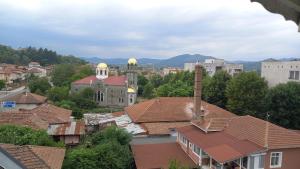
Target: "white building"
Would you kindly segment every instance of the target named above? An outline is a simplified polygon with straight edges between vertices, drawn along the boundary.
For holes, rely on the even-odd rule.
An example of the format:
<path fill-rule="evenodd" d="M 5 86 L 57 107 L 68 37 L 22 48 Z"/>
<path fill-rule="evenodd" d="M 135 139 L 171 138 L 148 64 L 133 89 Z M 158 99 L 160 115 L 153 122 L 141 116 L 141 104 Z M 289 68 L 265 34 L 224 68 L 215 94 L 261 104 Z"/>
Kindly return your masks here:
<path fill-rule="evenodd" d="M 261 77 L 265 78 L 267 80 L 269 87 L 272 87 L 278 85 L 276 84 L 285 83 L 292 81 L 300 82 L 300 74 L 299 76 L 300 68 L 300 61 L 275 61 L 271 60 L 273 61 L 266 61 L 262 62 L 261 67 Z"/>
<path fill-rule="evenodd" d="M 228 73 L 233 76 L 243 71 L 243 65 L 241 64 L 228 64 L 222 59 L 207 59 L 201 64 L 205 69 L 206 71 L 209 76 L 213 76 L 217 71 L 222 70 L 226 71 Z M 190 71 L 190 72 L 194 71 L 195 65 L 197 63 L 185 63 L 184 66 L 184 71 Z"/>

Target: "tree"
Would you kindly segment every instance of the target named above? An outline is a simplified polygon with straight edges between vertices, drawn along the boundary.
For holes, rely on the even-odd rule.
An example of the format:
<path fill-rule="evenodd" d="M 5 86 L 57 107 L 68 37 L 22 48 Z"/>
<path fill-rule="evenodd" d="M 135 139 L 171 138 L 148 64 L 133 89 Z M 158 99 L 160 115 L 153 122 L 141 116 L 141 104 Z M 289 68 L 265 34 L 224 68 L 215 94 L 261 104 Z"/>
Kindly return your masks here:
<path fill-rule="evenodd" d="M 31 92 L 40 94 L 45 95 L 48 89 L 49 90 L 51 87 L 50 83 L 49 83 L 47 78 L 43 77 L 44 78 L 38 78 L 34 80 L 31 80 L 28 85 Z"/>
<path fill-rule="evenodd" d="M 101 131 L 94 134 L 93 135 L 91 139 L 91 143 L 94 145 L 97 145 L 106 142 L 111 142 L 115 141 L 121 144 L 122 145 L 128 145 L 132 138 L 132 136 L 123 129 L 121 128 L 115 127 L 117 126 L 113 126 Z"/>
<path fill-rule="evenodd" d="M 269 90 L 266 96 L 265 102 L 266 104 L 266 111 L 269 113 L 271 122 L 287 128 L 295 129 L 299 130 L 300 128 L 300 84 L 295 82 L 289 82 L 285 84 L 280 84 Z"/>
<path fill-rule="evenodd" d="M 154 91 L 153 93 L 154 88 L 151 82 L 148 82 L 147 85 L 145 85 L 143 93 L 143 97 L 148 98 L 149 99 L 154 97 Z"/>
<path fill-rule="evenodd" d="M 259 116 L 259 115 L 263 110 L 264 104 L 263 100 L 265 96 L 268 89 L 267 84 L 265 80 L 259 76 L 258 76 L 256 72 L 244 72 L 231 79 L 227 85 L 225 93 L 228 100 L 227 103 L 226 107 L 231 111 L 239 115 L 248 115 Z"/>
<path fill-rule="evenodd" d="M 2 90 L 6 85 L 5 81 L 4 80 L 0 80 L 0 90 Z"/>
<path fill-rule="evenodd" d="M 24 127 L 11 125 L 1 125 L 0 128 L 0 143 L 4 143 L 20 145 L 31 145 L 50 146 L 61 146 L 64 144 L 54 142 L 52 138 L 49 137 L 46 131 L 42 130 L 34 130 L 28 127 Z"/>
<path fill-rule="evenodd" d="M 71 78 L 75 73 L 75 66 L 77 65 L 65 64 L 60 64 L 55 66 L 51 76 L 51 79 L 54 85 L 57 86 L 69 86 L 71 82 Z"/>
<path fill-rule="evenodd" d="M 49 89 L 47 93 L 47 95 L 48 99 L 54 102 L 57 102 L 67 99 L 69 94 L 69 88 L 67 87 L 54 87 L 50 89 Z"/>
<path fill-rule="evenodd" d="M 131 139 L 131 135 L 124 130 L 113 126 L 108 128 L 103 131 L 93 134 L 92 135 L 90 139 L 92 144 L 88 144 L 86 147 L 82 146 L 69 151 L 66 156 L 64 163 L 63 168 L 70 169 L 84 169 L 88 168 L 88 169 L 92 168 L 111 169 L 111 168 L 116 169 L 127 169 L 132 168 L 131 166 L 133 161 L 133 157 L 129 148 L 129 143 Z"/>
<path fill-rule="evenodd" d="M 163 82 L 163 79 L 160 75 L 156 74 L 150 77 L 150 81 L 154 88 L 156 88 L 160 86 Z"/>
<path fill-rule="evenodd" d="M 227 72 L 223 71 L 217 71 L 213 77 L 212 78 L 208 78 L 204 79 L 208 82 L 204 82 L 203 85 L 203 99 L 212 104 L 216 105 L 220 107 L 225 108 L 227 101 L 227 99 L 225 95 L 225 91 L 227 86 L 227 84 L 231 78 L 231 77 Z"/>
<path fill-rule="evenodd" d="M 144 76 L 142 75 L 138 75 L 138 94 L 140 97 L 143 93 L 145 85 L 148 83 L 148 79 Z"/>

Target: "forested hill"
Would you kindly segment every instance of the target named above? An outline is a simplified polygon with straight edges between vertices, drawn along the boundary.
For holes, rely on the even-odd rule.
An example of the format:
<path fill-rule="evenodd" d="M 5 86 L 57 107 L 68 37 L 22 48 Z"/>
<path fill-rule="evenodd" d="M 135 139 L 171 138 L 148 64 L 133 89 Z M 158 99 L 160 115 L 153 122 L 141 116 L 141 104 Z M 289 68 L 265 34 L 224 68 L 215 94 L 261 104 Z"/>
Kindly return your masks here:
<path fill-rule="evenodd" d="M 0 45 L 0 61 L 1 63 L 5 63 L 21 65 L 26 65 L 30 62 L 35 61 L 33 62 L 38 62 L 42 65 L 47 65 L 65 63 L 75 63 L 80 64 L 85 63 L 85 61 L 79 58 L 70 55 L 66 56 L 58 54 L 55 51 L 49 50 L 45 48 L 38 48 L 30 47 L 19 49 L 14 49 L 8 46 L 2 45 Z"/>

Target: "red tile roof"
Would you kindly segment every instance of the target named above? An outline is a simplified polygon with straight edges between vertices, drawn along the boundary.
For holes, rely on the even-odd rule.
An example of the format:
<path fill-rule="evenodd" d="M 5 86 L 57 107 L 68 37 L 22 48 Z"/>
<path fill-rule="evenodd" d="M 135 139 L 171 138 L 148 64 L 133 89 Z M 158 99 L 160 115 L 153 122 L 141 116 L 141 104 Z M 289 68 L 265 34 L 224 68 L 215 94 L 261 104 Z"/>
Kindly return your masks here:
<path fill-rule="evenodd" d="M 13 160 L 17 161 L 21 166 L 30 169 L 61 169 L 64 158 L 65 153 L 65 149 L 61 148 L 51 147 L 39 146 L 35 146 L 27 145 L 21 146 L 9 144 L 0 144 L 0 151 L 4 151 L 10 155 L 9 159 L 10 158 L 13 158 Z"/>
<path fill-rule="evenodd" d="M 114 85 L 121 86 L 126 85 L 127 77 L 125 76 L 111 76 L 109 77 L 105 79 L 104 78 L 104 83 L 108 85 Z M 94 83 L 99 80 L 97 78 L 94 74 L 93 76 L 89 76 L 82 79 L 78 80 L 72 83 L 75 84 L 86 84 L 84 85 Z"/>
<path fill-rule="evenodd" d="M 224 131 L 229 134 L 239 139 L 246 139 L 255 143 L 261 146 L 266 146 L 270 149 L 289 148 L 300 147 L 300 134 L 296 132 L 290 130 L 265 121 L 251 116 L 242 116 L 236 117 L 231 119 L 228 126 Z"/>
<path fill-rule="evenodd" d="M 158 123 L 154 122 L 156 123 L 141 123 L 145 130 L 146 130 L 148 135 L 169 135 L 171 131 L 176 129 L 177 128 L 185 126 L 190 125 L 190 122 L 156 122 Z"/>
<path fill-rule="evenodd" d="M 32 93 L 21 93 L 19 94 L 8 98 L 2 99 L 0 100 L 3 101 L 14 101 L 18 104 L 41 104 L 46 102 L 47 98 L 43 96 Z"/>
<path fill-rule="evenodd" d="M 93 83 L 98 80 L 95 75 L 91 75 L 93 76 L 89 76 L 82 79 L 78 80 L 72 83 L 75 84 L 89 84 Z"/>
<path fill-rule="evenodd" d="M 35 129 L 47 129 L 49 124 L 47 120 L 43 120 L 36 115 L 29 112 L 21 112 L 17 111 L 19 112 L 1 112 L 0 115 L 0 125 L 10 124 L 13 125 L 18 125 Z"/>
<path fill-rule="evenodd" d="M 193 116 L 193 98 L 187 97 L 161 97 L 142 102 L 125 108 L 125 111 L 135 123 L 150 122 L 171 122 L 190 121 Z M 202 101 L 203 108 L 206 110 L 206 118 L 221 117 L 232 117 L 237 116 L 230 112 L 209 103 Z"/>
<path fill-rule="evenodd" d="M 177 143 L 164 143 L 160 144 L 151 144 L 135 145 L 131 145 L 137 169 L 153 169 L 168 168 L 168 166 L 171 160 L 175 160 L 179 161 L 182 165 L 194 167 L 196 165 L 185 153 Z"/>
<path fill-rule="evenodd" d="M 212 132 L 206 133 L 195 126 L 191 125 L 189 126 L 182 127 L 178 129 L 177 129 L 179 133 L 186 137 L 189 140 L 196 145 L 202 149 L 208 154 L 214 158 L 218 162 L 222 163 L 246 156 L 250 154 L 264 150 L 265 150 L 265 148 L 254 143 L 250 141 L 246 140 L 239 139 L 228 134 L 224 132 Z"/>
<path fill-rule="evenodd" d="M 49 122 L 49 124 L 66 123 L 70 122 L 70 118 L 72 113 L 72 111 L 70 110 L 55 106 L 51 104 L 45 103 L 31 110 L 28 111 L 32 113 L 33 113 L 39 116 L 40 118 Z"/>

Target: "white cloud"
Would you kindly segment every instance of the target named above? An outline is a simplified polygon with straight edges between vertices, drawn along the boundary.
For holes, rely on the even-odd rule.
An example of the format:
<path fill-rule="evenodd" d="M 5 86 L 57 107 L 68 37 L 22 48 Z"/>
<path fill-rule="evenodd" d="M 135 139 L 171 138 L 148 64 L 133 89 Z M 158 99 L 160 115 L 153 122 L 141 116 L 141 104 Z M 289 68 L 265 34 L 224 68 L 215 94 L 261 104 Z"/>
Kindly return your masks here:
<path fill-rule="evenodd" d="M 296 57 L 300 55 L 300 36 L 294 23 L 285 21 L 282 16 L 270 13 L 257 3 L 252 3 L 248 0 L 231 0 L 226 3 L 222 0 L 94 0 L 0 0 L 0 28 L 6 28 L 4 34 L 11 38 L 18 36 L 9 36 L 21 34 L 26 37 L 20 43 L 18 39 L 1 38 L 0 31 L 0 43 L 7 43 L 12 46 L 29 45 L 39 45 L 45 47 L 50 47 L 59 52 L 84 56 L 125 57 L 135 55 L 142 57 L 170 57 L 174 55 L 185 53 L 197 53 L 230 59 L 244 59 L 248 60 L 261 59 L 269 57 Z M 27 38 L 24 34 L 28 34 L 30 33 Z"/>

